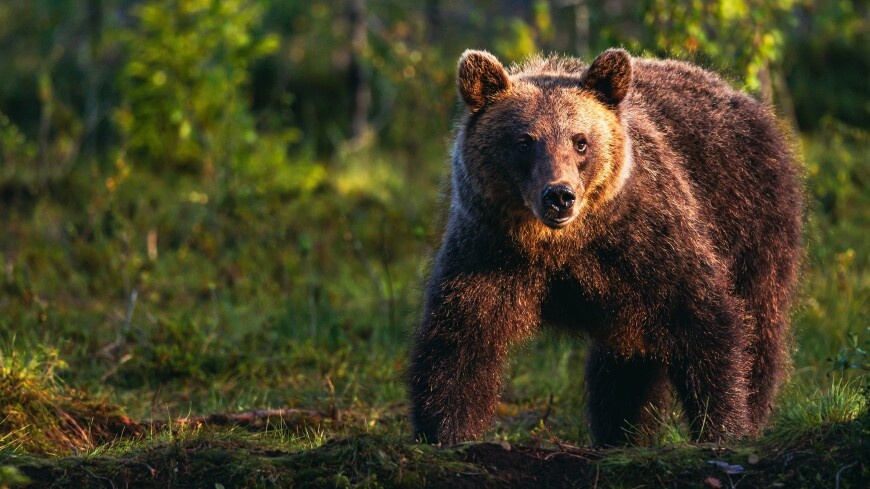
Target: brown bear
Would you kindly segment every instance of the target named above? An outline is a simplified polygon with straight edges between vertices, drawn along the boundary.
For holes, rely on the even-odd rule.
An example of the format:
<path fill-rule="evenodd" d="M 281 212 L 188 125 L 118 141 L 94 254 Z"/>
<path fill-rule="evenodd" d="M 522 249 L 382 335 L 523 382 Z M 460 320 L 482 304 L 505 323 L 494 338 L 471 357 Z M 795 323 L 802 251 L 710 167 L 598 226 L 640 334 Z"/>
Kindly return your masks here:
<path fill-rule="evenodd" d="M 498 401 L 503 366 L 511 348 L 548 325 L 583 334 L 590 340 L 586 377 L 590 431 L 595 444 L 618 445 L 655 424 L 650 413 L 674 396 L 681 403 L 693 433 L 700 441 L 754 435 L 766 421 L 787 364 L 790 301 L 802 251 L 802 197 L 796 159 L 768 107 L 732 88 L 715 75 L 683 62 L 633 58 L 625 51 L 613 48 L 599 55 L 590 66 L 572 58 L 536 57 L 507 71 L 492 54 L 467 50 L 458 62 L 458 89 L 467 111 L 458 124 L 453 150 L 449 209 L 442 242 L 426 284 L 423 316 L 410 351 L 408 377 L 412 424 L 418 439 L 448 445 L 478 438 L 490 424 Z"/>

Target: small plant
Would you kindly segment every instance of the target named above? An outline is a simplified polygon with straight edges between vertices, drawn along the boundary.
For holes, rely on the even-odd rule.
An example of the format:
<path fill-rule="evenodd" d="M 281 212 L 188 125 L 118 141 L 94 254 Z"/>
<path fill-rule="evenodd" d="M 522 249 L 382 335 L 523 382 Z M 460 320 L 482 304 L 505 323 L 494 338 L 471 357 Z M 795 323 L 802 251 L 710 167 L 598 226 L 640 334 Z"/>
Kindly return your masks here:
<path fill-rule="evenodd" d="M 870 428 L 870 352 L 870 327 L 867 327 L 863 335 L 863 341 L 860 334 L 849 332 L 847 345 L 841 348 L 835 356 L 828 359 L 833 363 L 832 372 L 839 372 L 844 376 L 851 372 L 857 376 L 863 398 L 863 419 L 866 427 Z"/>
<path fill-rule="evenodd" d="M 828 359 L 833 363 L 832 372 L 839 372 L 843 374 L 847 372 L 854 372 L 864 376 L 866 382 L 870 382 L 870 376 L 866 375 L 870 372 L 870 338 L 870 327 L 867 327 L 863 335 L 863 341 L 858 333 L 849 332 L 847 345 L 841 348 L 835 356 Z"/>
<path fill-rule="evenodd" d="M 866 411 L 868 403 L 864 391 L 854 379 L 833 379 L 831 385 L 825 390 L 818 390 L 807 398 L 804 393 L 793 392 L 784 399 L 774 418 L 771 431 L 765 435 L 765 443 L 781 446 L 792 446 L 814 440 L 818 442 L 836 437 L 838 433 L 848 431 L 851 423 L 860 418 Z"/>

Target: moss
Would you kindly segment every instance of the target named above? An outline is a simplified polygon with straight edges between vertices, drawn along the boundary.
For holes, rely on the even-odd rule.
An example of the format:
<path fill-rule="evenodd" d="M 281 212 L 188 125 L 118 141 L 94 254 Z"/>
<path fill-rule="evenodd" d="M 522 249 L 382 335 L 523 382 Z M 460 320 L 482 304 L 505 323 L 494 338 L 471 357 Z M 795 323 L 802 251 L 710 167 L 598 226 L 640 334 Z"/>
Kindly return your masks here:
<path fill-rule="evenodd" d="M 46 487 L 56 482 L 77 487 L 86 487 L 110 480 L 131 487 L 167 486 L 178 487 L 213 487 L 217 483 L 227 487 L 271 487 L 275 485 L 311 487 L 393 487 L 448 486 L 456 476 L 476 483 L 489 480 L 485 469 L 460 460 L 457 449 L 439 449 L 397 443 L 391 438 L 358 436 L 332 441 L 318 448 L 293 452 L 272 449 L 241 440 L 233 441 L 218 440 L 209 435 L 175 443 L 145 444 L 127 450 L 121 455 L 111 454 L 50 459 L 18 454 L 0 454 L 0 463 L 15 467 L 34 482 L 32 487 Z"/>
<path fill-rule="evenodd" d="M 77 487 L 100 487 L 110 484 L 128 487 L 302 487 L 328 488 L 343 487 L 595 487 L 700 487 L 710 478 L 720 481 L 723 487 L 739 484 L 744 487 L 832 487 L 839 474 L 840 488 L 858 488 L 870 475 L 870 454 L 864 447 L 868 434 L 860 421 L 830 432 L 831 436 L 823 440 L 811 435 L 783 450 L 765 438 L 727 448 L 711 445 L 684 445 L 660 448 L 630 448 L 598 450 L 574 448 L 550 449 L 494 443 L 477 443 L 451 447 L 421 446 L 390 435 L 357 434 L 330 440 L 318 447 L 305 450 L 286 450 L 279 441 L 253 437 L 250 433 L 203 432 L 169 442 L 139 442 L 107 449 L 102 453 L 78 457 L 46 458 L 14 453 L 0 453 L 0 466 L 14 467 L 33 482 L 30 487 L 70 486 Z M 710 460 L 740 466 L 742 472 L 729 475 Z"/>

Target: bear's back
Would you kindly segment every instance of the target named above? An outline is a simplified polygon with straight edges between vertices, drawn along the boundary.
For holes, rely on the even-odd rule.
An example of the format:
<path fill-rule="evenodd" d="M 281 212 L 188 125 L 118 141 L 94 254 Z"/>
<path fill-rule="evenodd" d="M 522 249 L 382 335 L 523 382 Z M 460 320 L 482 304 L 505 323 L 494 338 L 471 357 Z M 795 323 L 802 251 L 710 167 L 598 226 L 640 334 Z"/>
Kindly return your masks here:
<path fill-rule="evenodd" d="M 673 147 L 691 160 L 697 150 L 704 151 L 704 157 L 713 155 L 711 150 L 715 149 L 717 154 L 740 157 L 747 145 L 758 147 L 760 153 L 777 153 L 785 148 L 780 145 L 782 139 L 770 111 L 763 105 L 751 97 L 731 87 L 717 75 L 680 61 L 634 58 L 632 73 L 632 87 L 624 106 L 640 107 L 653 122 L 664 132 Z"/>
<path fill-rule="evenodd" d="M 680 61 L 633 58 L 633 85 L 621 108 L 629 115 L 633 111 L 652 122 L 663 135 L 663 139 L 680 160 L 675 163 L 685 168 L 701 211 L 713 225 L 711 230 L 719 247 L 732 251 L 732 259 L 740 260 L 741 252 L 757 249 L 761 239 L 775 227 L 792 226 L 791 239 L 799 240 L 800 188 L 796 165 L 787 139 L 778 126 L 770 109 L 751 97 L 733 88 L 715 74 Z"/>

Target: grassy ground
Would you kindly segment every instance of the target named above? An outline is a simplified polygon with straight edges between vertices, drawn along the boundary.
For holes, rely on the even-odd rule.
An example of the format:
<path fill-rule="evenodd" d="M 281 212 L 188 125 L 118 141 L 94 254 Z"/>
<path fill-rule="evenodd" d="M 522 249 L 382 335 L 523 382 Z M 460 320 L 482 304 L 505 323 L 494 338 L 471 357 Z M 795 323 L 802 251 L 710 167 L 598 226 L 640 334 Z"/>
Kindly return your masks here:
<path fill-rule="evenodd" d="M 808 251 L 802 296 L 795 314 L 794 370 L 768 432 L 758 440 L 715 446 L 700 446 L 688 439 L 676 413 L 662 413 L 663 435 L 655 447 L 591 451 L 583 416 L 582 345 L 563 338 L 540 338 L 517 353 L 496 422 L 485 443 L 441 448 L 410 444 L 402 379 L 406 340 L 417 319 L 421 283 L 430 247 L 436 195 L 406 190 L 438 188 L 434 171 L 397 175 L 389 161 L 402 155 L 351 154 L 330 165 L 300 164 L 291 174 L 259 180 L 237 175 L 163 177 L 132 168 L 122 160 L 78 169 L 40 183 L 19 172 L 0 176 L 5 233 L 0 238 L 0 485 L 124 487 L 350 486 L 521 486 L 530 484 L 646 487 L 860 487 L 870 476 L 867 411 L 870 266 L 870 162 L 867 135 L 837 126 L 803 140 L 807 163 Z M 438 154 L 428 165 L 441 165 Z"/>

